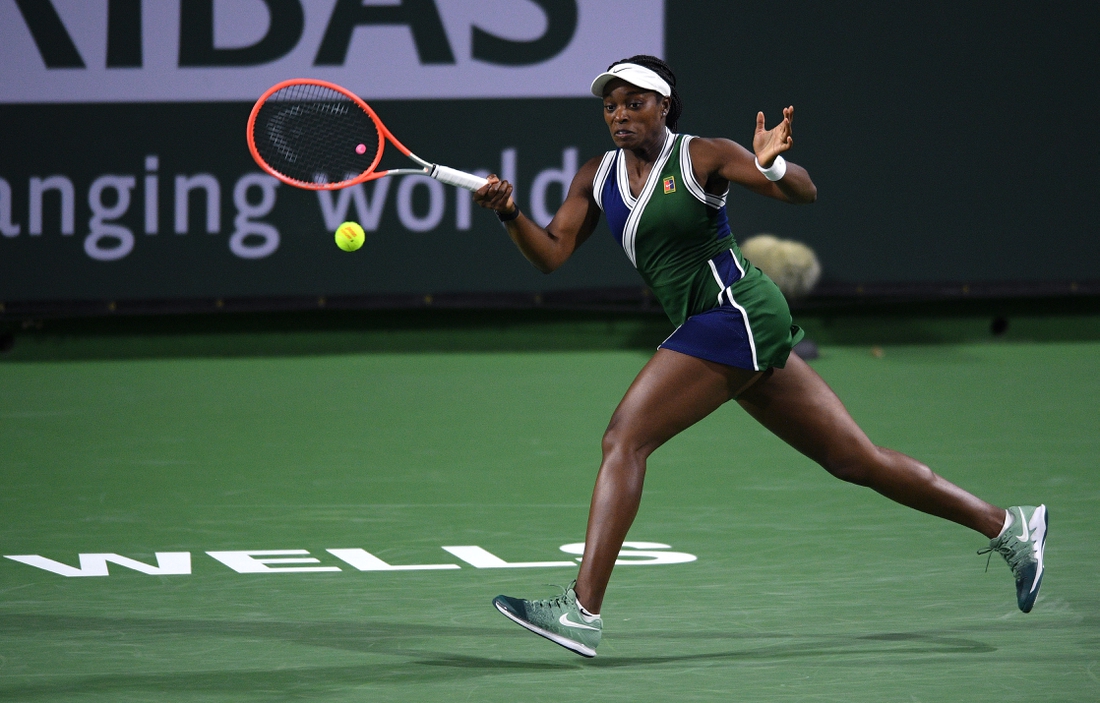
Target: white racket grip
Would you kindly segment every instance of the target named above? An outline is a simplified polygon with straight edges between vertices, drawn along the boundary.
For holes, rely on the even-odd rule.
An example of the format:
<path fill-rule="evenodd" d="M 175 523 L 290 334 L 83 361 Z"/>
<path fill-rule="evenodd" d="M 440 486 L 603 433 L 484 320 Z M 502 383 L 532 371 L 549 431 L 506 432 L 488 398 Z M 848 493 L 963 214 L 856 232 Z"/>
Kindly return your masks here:
<path fill-rule="evenodd" d="M 489 182 L 486 179 L 479 176 L 455 169 L 439 165 L 432 165 L 429 176 L 446 184 L 452 185 L 464 188 L 471 191 L 476 191 Z"/>

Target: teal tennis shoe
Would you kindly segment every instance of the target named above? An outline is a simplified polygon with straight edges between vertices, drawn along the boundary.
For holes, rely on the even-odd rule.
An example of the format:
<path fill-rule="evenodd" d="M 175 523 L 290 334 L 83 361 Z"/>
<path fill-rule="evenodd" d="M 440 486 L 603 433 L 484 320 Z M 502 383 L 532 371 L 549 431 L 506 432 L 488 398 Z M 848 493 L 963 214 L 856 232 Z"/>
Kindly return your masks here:
<path fill-rule="evenodd" d="M 584 616 L 578 606 L 574 589 L 571 585 L 563 594 L 551 599 L 533 601 L 500 595 L 493 599 L 493 605 L 506 617 L 523 627 L 552 641 L 584 657 L 594 657 L 602 635 L 602 619 L 598 616 Z"/>
<path fill-rule="evenodd" d="M 1012 506 L 1008 511 L 1013 520 L 1007 529 L 998 537 L 990 541 L 989 547 L 979 551 L 979 555 L 996 551 L 1004 557 L 1016 579 L 1018 608 L 1026 614 L 1031 611 L 1041 586 L 1044 570 L 1044 550 L 1049 518 L 1045 505 L 1035 506 Z"/>

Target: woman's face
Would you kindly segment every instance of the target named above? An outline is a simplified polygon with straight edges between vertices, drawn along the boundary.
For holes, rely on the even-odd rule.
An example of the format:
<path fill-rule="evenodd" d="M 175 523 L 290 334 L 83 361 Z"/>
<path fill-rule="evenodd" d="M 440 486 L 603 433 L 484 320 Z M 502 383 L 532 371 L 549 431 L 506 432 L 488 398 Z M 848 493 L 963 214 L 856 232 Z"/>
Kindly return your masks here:
<path fill-rule="evenodd" d="M 637 87 L 618 78 L 607 84 L 604 91 L 604 117 L 616 147 L 631 149 L 642 148 L 663 141 L 665 137 L 665 118 L 671 101 L 653 91 Z"/>

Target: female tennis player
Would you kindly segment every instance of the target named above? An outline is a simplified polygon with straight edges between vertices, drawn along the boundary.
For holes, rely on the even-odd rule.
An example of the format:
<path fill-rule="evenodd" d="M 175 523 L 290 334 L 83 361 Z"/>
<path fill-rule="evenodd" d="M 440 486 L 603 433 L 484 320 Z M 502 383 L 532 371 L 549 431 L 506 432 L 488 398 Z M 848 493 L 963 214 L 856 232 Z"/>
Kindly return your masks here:
<path fill-rule="evenodd" d="M 782 157 L 792 146 L 793 106 L 784 108 L 782 122 L 767 130 L 763 112 L 757 114 L 752 152 L 729 140 L 696 137 L 675 133 L 682 108 L 671 69 L 659 58 L 641 55 L 618 62 L 595 78 L 590 90 L 603 100 L 603 115 L 616 149 L 583 164 L 573 180 L 561 207 L 545 229 L 523 215 L 511 197 L 512 185 L 493 176 L 474 196 L 479 205 L 493 209 L 522 253 L 543 273 L 559 268 L 593 232 L 602 210 L 614 235 L 676 327 L 637 376 L 611 418 L 603 439 L 603 456 L 592 497 L 583 557 L 575 584 L 557 599 L 529 600 L 498 596 L 493 605 L 511 620 L 583 656 L 594 657 L 602 632 L 600 613 L 611 571 L 640 504 L 647 456 L 671 438 L 732 399 L 769 430 L 840 479 L 872 489 L 901 504 L 970 527 L 991 539 L 988 550 L 1003 554 L 1016 577 L 1019 609 L 1030 612 L 1042 579 L 1047 516 L 1046 506 L 995 507 L 950 483 L 913 458 L 871 443 L 827 384 L 791 349 L 802 335 L 776 285 L 742 257 L 729 228 L 725 203 L 731 182 L 767 197 L 794 204 L 814 203 L 817 190 L 806 170 Z"/>

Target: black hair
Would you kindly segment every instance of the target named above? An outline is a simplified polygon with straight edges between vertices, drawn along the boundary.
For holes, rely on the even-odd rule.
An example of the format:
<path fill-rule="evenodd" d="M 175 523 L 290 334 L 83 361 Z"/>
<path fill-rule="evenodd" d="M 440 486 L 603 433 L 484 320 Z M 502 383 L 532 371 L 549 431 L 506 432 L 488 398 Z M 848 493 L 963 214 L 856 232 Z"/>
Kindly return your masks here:
<path fill-rule="evenodd" d="M 635 55 L 635 56 L 618 61 L 609 66 L 608 70 L 617 65 L 625 63 L 633 63 L 654 71 L 671 86 L 670 107 L 666 120 L 666 126 L 674 133 L 677 129 L 678 121 L 684 107 L 676 88 L 676 78 L 671 68 L 660 58 L 650 55 Z"/>

